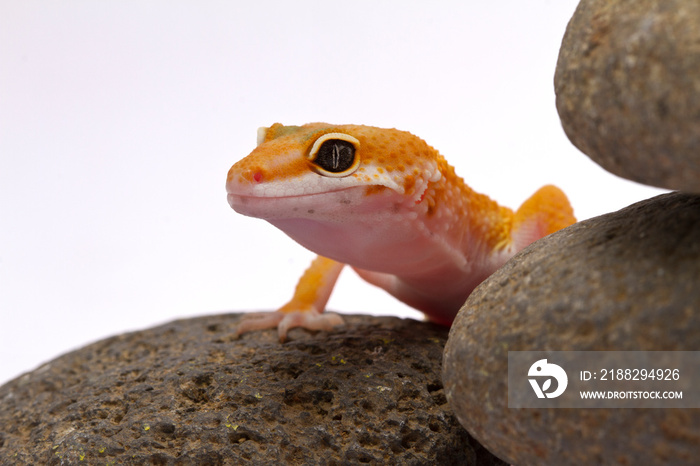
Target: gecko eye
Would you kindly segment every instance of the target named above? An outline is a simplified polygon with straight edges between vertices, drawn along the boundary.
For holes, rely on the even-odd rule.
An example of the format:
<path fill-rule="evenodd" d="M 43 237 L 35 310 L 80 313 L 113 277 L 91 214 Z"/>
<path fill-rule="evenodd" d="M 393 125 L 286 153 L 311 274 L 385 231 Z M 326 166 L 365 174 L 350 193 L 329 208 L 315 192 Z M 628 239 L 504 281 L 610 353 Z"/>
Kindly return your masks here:
<path fill-rule="evenodd" d="M 359 141 L 353 137 L 343 133 L 327 133 L 318 138 L 313 145 L 309 153 L 308 158 L 313 164 L 314 169 L 321 175 L 332 177 L 344 177 L 353 173 L 359 166 L 360 160 L 356 153 L 357 148 L 359 148 Z"/>

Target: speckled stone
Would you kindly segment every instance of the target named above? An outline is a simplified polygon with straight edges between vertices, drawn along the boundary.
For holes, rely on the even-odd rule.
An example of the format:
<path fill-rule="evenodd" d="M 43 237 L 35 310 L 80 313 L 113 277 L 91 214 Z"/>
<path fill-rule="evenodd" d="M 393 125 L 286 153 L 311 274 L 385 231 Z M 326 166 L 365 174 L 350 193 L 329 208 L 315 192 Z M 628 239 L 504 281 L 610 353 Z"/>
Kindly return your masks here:
<path fill-rule="evenodd" d="M 566 134 L 577 147 L 604 168 L 620 176 L 646 184 L 691 192 L 700 192 L 700 64 L 700 3 L 695 0 L 582 0 L 568 26 L 561 47 L 555 75 L 555 85 L 557 108 Z"/>
<path fill-rule="evenodd" d="M 700 409 L 508 409 L 507 374 L 508 351 L 700 350 L 700 195 L 670 193 L 641 202 L 616 212 L 581 222 L 540 240 L 521 252 L 476 289 L 456 318 L 445 351 L 443 377 L 447 398 L 460 421 L 475 438 L 500 458 L 519 466 L 548 464 L 565 465 L 600 464 L 697 464 L 700 447 Z"/>
<path fill-rule="evenodd" d="M 0 387 L 0 465 L 117 464 L 177 465 L 182 464 L 318 464 L 323 465 L 382 464 L 504 464 L 469 437 L 448 408 L 441 381 L 441 357 L 448 330 L 426 323 L 389 317 L 346 316 L 347 326 L 333 333 L 310 333 L 296 328 L 290 333 L 291 341 L 280 345 L 274 331 L 254 332 L 236 340 L 231 336 L 240 315 L 220 315 L 177 321 L 148 330 L 116 336 L 65 355 Z"/>

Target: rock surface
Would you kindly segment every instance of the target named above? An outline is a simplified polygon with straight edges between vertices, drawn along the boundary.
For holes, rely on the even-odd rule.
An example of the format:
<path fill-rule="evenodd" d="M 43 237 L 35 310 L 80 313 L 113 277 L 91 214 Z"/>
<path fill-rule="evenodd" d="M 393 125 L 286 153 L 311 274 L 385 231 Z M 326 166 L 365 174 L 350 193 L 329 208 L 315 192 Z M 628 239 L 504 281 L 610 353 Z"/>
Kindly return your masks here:
<path fill-rule="evenodd" d="M 548 464 L 696 464 L 700 443 L 700 409 L 509 409 L 507 395 L 508 351 L 700 350 L 700 286 L 700 195 L 671 193 L 640 202 L 620 211 L 584 221 L 546 237 L 522 251 L 475 290 L 456 318 L 445 351 L 443 378 L 449 403 L 462 423 L 474 437 L 499 457 L 518 466 Z"/>
<path fill-rule="evenodd" d="M 695 0 L 582 0 L 568 26 L 560 51 L 555 77 L 557 108 L 564 128 L 571 141 L 583 152 L 606 169 L 620 176 L 646 184 L 692 192 L 700 192 L 700 37 L 700 3 Z"/>
<path fill-rule="evenodd" d="M 65 355 L 0 387 L 0 464 L 337 464 L 504 464 L 471 439 L 449 411 L 441 383 L 441 357 L 448 330 L 430 324 L 388 317 L 346 316 L 346 327 L 331 334 L 292 330 L 290 343 L 280 344 L 274 331 L 256 332 L 234 341 L 232 334 L 240 315 L 222 315 L 176 321 L 156 328 L 109 338 Z"/>

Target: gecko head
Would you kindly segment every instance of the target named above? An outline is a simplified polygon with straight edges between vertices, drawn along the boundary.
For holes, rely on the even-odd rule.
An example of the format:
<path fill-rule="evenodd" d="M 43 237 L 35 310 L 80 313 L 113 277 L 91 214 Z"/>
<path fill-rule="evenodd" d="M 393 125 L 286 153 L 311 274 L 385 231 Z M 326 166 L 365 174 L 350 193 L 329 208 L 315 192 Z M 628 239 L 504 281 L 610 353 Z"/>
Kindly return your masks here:
<path fill-rule="evenodd" d="M 436 152 L 421 139 L 403 131 L 354 125 L 332 125 L 324 123 L 313 123 L 302 126 L 285 126 L 278 124 L 258 129 L 258 145 L 249 155 L 232 166 L 227 177 L 228 201 L 232 208 L 242 214 L 270 220 L 284 218 L 343 219 L 384 208 L 394 208 L 404 204 L 410 206 L 420 200 L 429 182 L 441 178 L 435 156 Z"/>

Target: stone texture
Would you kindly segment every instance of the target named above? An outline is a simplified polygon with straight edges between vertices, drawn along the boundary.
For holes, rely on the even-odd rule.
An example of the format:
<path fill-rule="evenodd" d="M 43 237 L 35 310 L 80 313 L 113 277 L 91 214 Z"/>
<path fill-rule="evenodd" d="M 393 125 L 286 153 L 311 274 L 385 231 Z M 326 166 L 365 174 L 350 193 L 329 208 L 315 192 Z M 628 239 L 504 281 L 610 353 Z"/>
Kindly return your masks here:
<path fill-rule="evenodd" d="M 549 464 L 693 464 L 700 450 L 700 409 L 509 409 L 507 397 L 507 351 L 544 350 L 558 351 L 579 350 L 700 350 L 700 286 L 700 195 L 671 193 L 640 202 L 620 211 L 584 221 L 544 238 L 522 251 L 475 290 L 456 318 L 445 351 L 443 378 L 448 399 L 459 420 L 475 438 L 500 458 L 519 466 Z"/>
<path fill-rule="evenodd" d="M 109 338 L 63 356 L 0 387 L 0 465 L 23 464 L 324 464 L 504 464 L 471 439 L 448 409 L 441 382 L 441 357 L 448 330 L 426 323 L 387 317 L 347 316 L 347 326 L 337 332 L 313 334 L 297 329 L 290 333 L 292 341 L 280 345 L 275 331 L 255 332 L 235 341 L 231 336 L 240 315 L 222 315 L 177 321 L 151 329 Z"/>
<path fill-rule="evenodd" d="M 559 55 L 555 77 L 557 108 L 564 128 L 571 141 L 583 152 L 606 169 L 620 176 L 646 184 L 692 192 L 700 192 L 700 59 L 700 3 L 695 0 L 582 0 L 568 26 Z"/>

